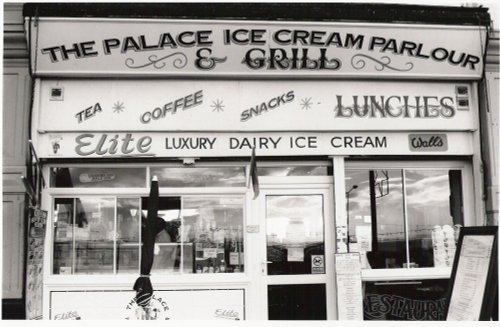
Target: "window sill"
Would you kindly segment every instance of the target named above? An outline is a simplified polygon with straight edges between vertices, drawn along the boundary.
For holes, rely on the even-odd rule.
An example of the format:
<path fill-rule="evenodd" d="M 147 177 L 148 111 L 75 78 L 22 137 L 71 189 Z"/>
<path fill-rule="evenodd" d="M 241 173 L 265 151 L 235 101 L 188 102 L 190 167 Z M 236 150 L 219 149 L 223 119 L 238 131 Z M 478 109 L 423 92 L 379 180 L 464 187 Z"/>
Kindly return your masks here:
<path fill-rule="evenodd" d="M 410 280 L 417 279 L 415 280 L 432 279 L 446 279 L 450 278 L 451 274 L 451 266 L 446 268 L 409 268 L 387 269 L 361 269 L 361 275 L 362 281 L 385 281 L 389 280 L 393 281 Z"/>

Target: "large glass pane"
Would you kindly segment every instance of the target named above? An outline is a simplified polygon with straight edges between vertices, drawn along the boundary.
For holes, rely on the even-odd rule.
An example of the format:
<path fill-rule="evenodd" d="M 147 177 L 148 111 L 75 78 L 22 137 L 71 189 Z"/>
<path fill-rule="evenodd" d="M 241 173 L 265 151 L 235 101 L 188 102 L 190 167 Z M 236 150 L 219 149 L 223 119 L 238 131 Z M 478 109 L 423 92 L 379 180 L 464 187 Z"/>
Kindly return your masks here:
<path fill-rule="evenodd" d="M 86 197 L 84 198 L 76 198 L 75 234 L 74 234 L 76 250 L 75 265 L 75 269 L 74 273 L 81 274 L 92 274 L 113 273 L 114 251 L 114 237 L 115 233 L 114 224 L 114 218 L 115 200 L 112 198 Z"/>
<path fill-rule="evenodd" d="M 268 320 L 326 320 L 326 288 L 324 284 L 306 284 L 302 285 L 268 285 Z"/>
<path fill-rule="evenodd" d="M 137 273 L 139 270 L 140 234 L 140 208 L 140 202 L 139 198 L 117 198 L 117 223 L 116 244 L 117 248 L 116 259 L 116 269 L 117 273 Z"/>
<path fill-rule="evenodd" d="M 324 273 L 324 271 L 313 272 L 311 262 L 312 258 L 320 259 L 324 261 L 324 230 L 323 199 L 322 195 L 276 195 L 266 197 L 266 222 L 268 275 L 287 274 L 301 274 Z"/>
<path fill-rule="evenodd" d="M 98 188 L 121 187 L 146 187 L 146 168 L 114 168 L 81 167 L 83 168 L 51 168 L 50 173 L 50 183 L 51 187 L 77 188 Z"/>
<path fill-rule="evenodd" d="M 157 175 L 159 179 L 159 183 L 161 187 L 238 187 L 245 186 L 245 167 L 151 167 L 151 176 Z"/>
<path fill-rule="evenodd" d="M 244 271 L 244 240 L 243 228 L 244 224 L 243 207 L 243 198 L 225 196 L 215 197 L 185 196 L 183 200 L 183 207 L 182 212 L 183 222 L 181 236 L 185 243 L 184 256 L 184 262 L 190 262 L 193 273 L 235 273 Z"/>
<path fill-rule="evenodd" d="M 401 268 L 407 265 L 406 252 L 404 207 L 403 197 L 402 170 L 346 170 L 346 195 L 349 241 L 349 251 L 366 253 L 367 258 L 364 262 L 364 268 Z"/>
<path fill-rule="evenodd" d="M 454 170 L 409 170 L 405 170 L 406 197 L 408 220 L 410 255 L 410 267 L 451 267 L 454 259 L 456 237 L 455 229 L 459 228 L 463 223 L 461 175 L 460 171 Z"/>
<path fill-rule="evenodd" d="M 435 279 L 437 280 L 405 281 L 391 282 L 387 281 L 369 282 L 364 282 L 364 320 L 409 320 L 416 321 L 445 320 L 448 283 L 448 279 Z"/>
<path fill-rule="evenodd" d="M 73 215 L 74 217 L 74 199 L 70 198 L 56 198 L 54 201 L 54 210 L 53 214 L 54 224 L 54 239 L 53 268 L 52 270 L 54 274 L 72 274 L 73 266 L 73 244 L 74 222 Z"/>

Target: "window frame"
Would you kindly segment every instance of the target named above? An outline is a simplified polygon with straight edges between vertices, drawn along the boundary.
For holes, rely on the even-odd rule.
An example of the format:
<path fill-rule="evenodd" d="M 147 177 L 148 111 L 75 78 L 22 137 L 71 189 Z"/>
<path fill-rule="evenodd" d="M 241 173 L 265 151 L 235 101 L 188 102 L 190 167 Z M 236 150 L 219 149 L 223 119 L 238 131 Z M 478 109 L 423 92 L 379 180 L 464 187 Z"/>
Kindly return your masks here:
<path fill-rule="evenodd" d="M 113 289 L 121 288 L 129 289 L 139 274 L 139 270 L 135 273 L 118 273 L 100 274 L 74 274 L 62 275 L 53 273 L 54 255 L 54 223 L 53 211 L 55 198 L 105 197 L 112 198 L 116 202 L 120 198 L 140 198 L 149 196 L 151 175 L 149 167 L 160 166 L 183 167 L 182 163 L 175 162 L 171 163 L 144 163 L 140 164 L 134 163 L 92 163 L 86 164 L 76 163 L 48 164 L 43 167 L 43 172 L 47 177 L 53 167 L 78 167 L 91 168 L 114 167 L 124 168 L 131 167 L 137 167 L 146 168 L 147 187 L 136 188 L 56 188 L 48 187 L 43 190 L 42 207 L 48 211 L 45 241 L 44 258 L 44 280 L 46 285 L 50 287 L 75 287 L 79 289 L 83 287 L 109 287 Z M 237 197 L 242 199 L 244 248 L 246 252 L 249 248 L 245 229 L 248 222 L 249 202 L 251 198 L 250 190 L 245 186 L 237 187 L 193 187 L 171 188 L 159 186 L 159 194 L 164 197 L 175 196 L 181 197 L 185 196 L 218 197 Z M 152 276 L 153 282 L 164 284 L 176 283 L 193 285 L 198 284 L 215 283 L 228 284 L 248 283 L 251 278 L 246 268 L 243 273 L 229 274 L 204 274 L 204 278 L 200 278 L 194 274 L 165 274 Z M 245 168 L 245 179 L 248 180 L 248 162 L 218 162 L 216 163 L 204 163 L 196 164 L 197 167 L 218 167 L 239 166 Z M 245 266 L 247 266 L 248 255 L 245 255 Z"/>
<path fill-rule="evenodd" d="M 473 185 L 472 164 L 464 160 L 438 160 L 430 158 L 410 160 L 359 160 L 346 158 L 344 161 L 344 184 L 346 170 L 367 169 L 399 169 L 403 170 L 403 176 L 405 170 L 426 170 L 445 169 L 460 170 L 462 176 L 463 208 L 464 226 L 471 226 L 479 224 L 479 220 L 475 214 L 475 199 L 473 189 L 467 185 Z M 368 269 L 362 269 L 361 273 L 362 281 L 395 281 L 451 278 L 451 267 L 433 267 L 413 268 Z M 407 212 L 407 203 L 403 200 L 404 211 Z M 407 194 L 404 188 L 402 193 Z"/>

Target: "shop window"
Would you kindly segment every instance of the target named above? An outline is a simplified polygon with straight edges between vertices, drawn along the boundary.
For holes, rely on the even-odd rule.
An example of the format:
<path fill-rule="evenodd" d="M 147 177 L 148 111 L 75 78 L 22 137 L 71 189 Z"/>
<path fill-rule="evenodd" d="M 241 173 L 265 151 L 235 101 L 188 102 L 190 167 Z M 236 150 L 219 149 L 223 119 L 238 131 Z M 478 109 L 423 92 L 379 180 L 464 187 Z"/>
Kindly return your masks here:
<path fill-rule="evenodd" d="M 364 320 L 391 320 L 424 321 L 445 320 L 448 280 L 446 279 L 435 279 L 437 280 L 405 281 L 400 281 L 394 282 L 388 281 L 364 282 L 364 297 L 363 301 L 364 313 Z"/>
<path fill-rule="evenodd" d="M 196 273 L 235 273 L 244 271 L 243 197 L 229 197 L 185 196 L 183 203 L 182 216 L 184 220 L 182 232 L 185 246 L 193 249 L 192 271 Z"/>
<path fill-rule="evenodd" d="M 54 167 L 50 169 L 50 186 L 58 188 L 100 188 L 123 187 L 146 187 L 146 168 L 97 168 L 93 167 L 77 168 L 62 168 Z"/>
<path fill-rule="evenodd" d="M 126 197 L 122 198 L 91 196 L 73 198 L 55 198 L 54 203 L 54 235 L 53 274 L 93 274 L 138 273 L 139 269 L 141 245 L 141 224 L 147 216 L 147 197 Z M 244 271 L 243 223 L 243 198 L 224 196 L 187 196 L 183 197 L 160 197 L 157 221 L 157 234 L 155 242 L 155 255 L 152 270 L 153 274 L 188 273 L 231 273 Z"/>
<path fill-rule="evenodd" d="M 56 199 L 54 211 L 54 233 L 55 237 L 54 252 L 54 266 L 53 273 L 58 274 L 113 273 L 114 217 L 114 198 L 95 198 Z"/>
<path fill-rule="evenodd" d="M 241 187 L 245 186 L 246 179 L 245 176 L 245 167 L 191 167 L 151 167 L 151 176 L 157 176 L 161 182 L 161 187 Z"/>
<path fill-rule="evenodd" d="M 463 212 L 461 171 L 444 169 L 425 170 L 411 169 L 381 169 L 377 170 L 359 169 L 346 171 L 346 197 L 349 239 L 349 252 L 362 252 L 364 259 L 364 268 L 408 268 L 431 267 L 452 267 L 458 228 L 463 225 Z"/>
<path fill-rule="evenodd" d="M 116 227 L 116 269 L 117 273 L 135 273 L 139 270 L 140 250 L 140 226 L 141 222 L 140 209 L 140 200 L 137 198 L 118 198 L 116 201 L 117 207 L 116 216 L 117 214 Z"/>

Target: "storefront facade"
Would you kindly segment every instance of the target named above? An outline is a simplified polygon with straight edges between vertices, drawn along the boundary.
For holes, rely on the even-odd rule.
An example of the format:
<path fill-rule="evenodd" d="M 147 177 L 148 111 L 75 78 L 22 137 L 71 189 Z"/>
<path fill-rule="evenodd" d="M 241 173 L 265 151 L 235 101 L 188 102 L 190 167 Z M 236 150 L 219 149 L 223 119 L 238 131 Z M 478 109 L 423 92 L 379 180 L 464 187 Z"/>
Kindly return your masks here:
<path fill-rule="evenodd" d="M 141 219 L 145 213 L 151 177 L 159 177 L 161 231 L 157 236 L 152 278 L 157 319 L 197 319 L 337 320 L 341 319 L 444 320 L 444 302 L 453 259 L 456 234 L 461 226 L 485 225 L 482 188 L 478 82 L 483 77 L 488 28 L 480 24 L 437 25 L 420 23 L 275 21 L 261 20 L 55 17 L 33 16 L 25 13 L 34 81 L 31 137 L 46 181 L 39 206 L 48 213 L 43 262 L 43 319 L 139 319 L 132 289 L 140 265 Z M 362 299 L 350 294 L 341 280 L 343 253 L 360 257 L 358 281 L 362 286 Z M 259 186 L 252 187 L 249 165 L 252 148 L 256 153 Z"/>

